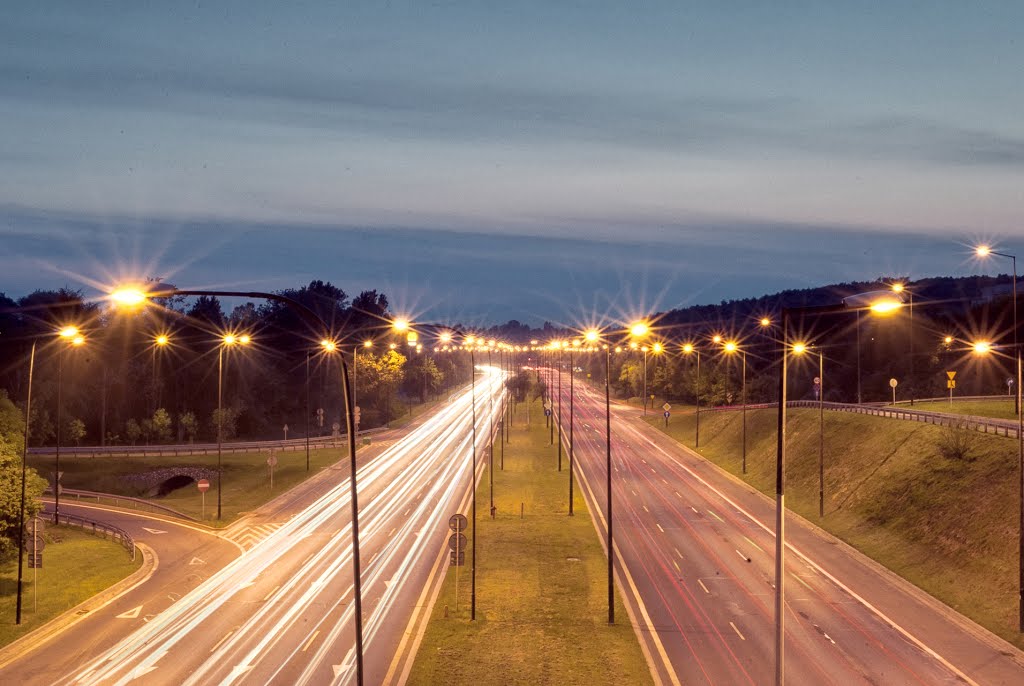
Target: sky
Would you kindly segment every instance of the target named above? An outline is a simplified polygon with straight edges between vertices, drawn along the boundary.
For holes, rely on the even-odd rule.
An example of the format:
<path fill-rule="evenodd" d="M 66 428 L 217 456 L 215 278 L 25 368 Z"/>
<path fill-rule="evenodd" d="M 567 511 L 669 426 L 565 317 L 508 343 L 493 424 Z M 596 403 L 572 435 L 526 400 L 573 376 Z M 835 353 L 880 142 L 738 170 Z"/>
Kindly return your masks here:
<path fill-rule="evenodd" d="M 0 288 L 10 296 L 67 285 L 91 294 L 125 277 L 161 277 L 183 287 L 277 290 L 324 278 L 353 294 L 370 287 L 385 291 L 396 310 L 427 320 L 573 322 L 594 312 L 632 314 L 842 281 L 1008 271 L 1007 266 L 970 260 L 970 244 L 987 240 L 1012 253 L 1021 240 L 1024 197 L 1023 3 L 1017 2 L 515 2 L 234 2 L 162 3 L 43 1 L 6 7 L 0 33 Z"/>

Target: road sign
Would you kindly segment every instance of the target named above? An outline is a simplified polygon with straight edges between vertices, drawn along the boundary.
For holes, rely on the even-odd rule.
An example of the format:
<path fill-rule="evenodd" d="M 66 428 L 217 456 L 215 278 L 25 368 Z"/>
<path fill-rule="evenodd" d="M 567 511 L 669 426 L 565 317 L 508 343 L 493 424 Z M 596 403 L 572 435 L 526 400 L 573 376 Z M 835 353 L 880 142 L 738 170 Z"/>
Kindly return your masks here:
<path fill-rule="evenodd" d="M 667 412 L 671 409 L 671 405 L 667 402 L 663 404 L 662 409 Z"/>
<path fill-rule="evenodd" d="M 449 537 L 448 542 L 449 547 L 453 552 L 456 550 L 464 550 L 467 543 L 467 537 L 461 533 L 453 534 Z"/>
<path fill-rule="evenodd" d="M 465 563 L 465 552 L 460 551 L 457 556 L 453 550 L 450 554 L 450 566 L 463 566 Z"/>
<path fill-rule="evenodd" d="M 449 518 L 448 523 L 451 530 L 455 532 L 466 531 L 468 521 L 465 515 L 459 514 L 454 514 Z"/>
<path fill-rule="evenodd" d="M 1006 381 L 1007 386 L 1010 387 L 1014 384 L 1014 380 L 1012 377 L 1008 377 Z"/>
<path fill-rule="evenodd" d="M 266 462 L 268 466 L 273 468 L 278 464 L 278 460 L 277 456 L 271 453 Z"/>
<path fill-rule="evenodd" d="M 288 434 L 289 428 L 288 424 L 284 424 L 283 429 L 285 440 L 287 440 L 287 436 Z"/>
<path fill-rule="evenodd" d="M 956 387 L 956 381 L 954 380 L 948 380 L 947 383 L 947 388 L 952 389 Z"/>
<path fill-rule="evenodd" d="M 946 374 L 949 380 L 954 380 L 957 373 L 956 371 L 946 371 Z"/>
<path fill-rule="evenodd" d="M 552 401 L 548 400 L 544 402 L 543 406 L 546 410 L 550 410 L 552 407 Z"/>
<path fill-rule="evenodd" d="M 818 387 L 821 383 L 821 378 L 817 376 L 815 376 L 813 380 L 813 385 Z"/>
<path fill-rule="evenodd" d="M 666 410 L 663 414 L 666 420 L 667 419 L 670 417 L 670 412 Z"/>
<path fill-rule="evenodd" d="M 545 408 L 544 413 L 546 417 L 550 417 L 552 414 L 552 410 L 549 408 Z"/>
<path fill-rule="evenodd" d="M 890 387 L 894 389 L 896 388 L 898 384 L 898 380 L 895 378 L 890 378 L 889 383 Z"/>
<path fill-rule="evenodd" d="M 205 479 L 200 479 L 197 483 L 197 487 L 199 491 L 205 493 L 209 489 L 210 485 L 209 481 Z"/>

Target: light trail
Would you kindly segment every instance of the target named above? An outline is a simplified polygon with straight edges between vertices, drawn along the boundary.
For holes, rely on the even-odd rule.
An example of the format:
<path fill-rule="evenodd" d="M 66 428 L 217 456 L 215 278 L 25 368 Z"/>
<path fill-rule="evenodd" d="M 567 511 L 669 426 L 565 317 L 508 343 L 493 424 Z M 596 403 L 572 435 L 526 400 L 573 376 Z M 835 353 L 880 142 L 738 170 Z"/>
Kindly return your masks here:
<path fill-rule="evenodd" d="M 295 684 L 323 683 L 323 666 L 332 665 L 334 684 L 353 678 L 352 659 L 341 660 L 349 643 L 354 605 L 349 601 L 338 619 L 331 618 L 333 609 L 352 594 L 350 521 L 336 529 L 349 512 L 348 479 L 344 479 L 243 556 L 235 560 L 148 623 L 59 684 L 128 684 L 142 676 L 149 682 L 193 684 L 210 683 L 234 684 L 250 676 L 262 682 L 275 680 L 319 636 L 320 640 L 299 674 L 287 677 Z M 469 487 L 468 469 L 471 399 L 467 391 L 359 471 L 363 549 L 378 553 L 363 569 L 365 649 L 368 653 L 416 564 L 435 555 L 441 541 L 416 531 L 448 517 L 459 495 Z M 497 368 L 479 367 L 485 375 L 477 387 L 477 479 L 484 467 L 480 455 L 486 451 L 490 398 L 504 393 L 504 374 Z M 253 602 L 242 597 L 269 572 L 280 572 L 284 568 L 295 569 L 266 602 Z M 237 628 L 227 635 L 215 628 L 226 614 Z M 300 616 L 318 613 L 317 622 L 298 631 Z M 379 586 L 385 587 L 376 603 L 367 602 Z M 261 664 L 275 651 L 279 651 L 272 666 Z M 310 556 L 305 548 L 320 541 L 318 549 Z M 501 402 L 493 403 L 495 416 L 501 411 Z M 215 643 L 208 652 L 197 647 Z M 413 502 L 412 515 L 402 517 Z M 267 592 L 260 588 L 257 600 Z"/>

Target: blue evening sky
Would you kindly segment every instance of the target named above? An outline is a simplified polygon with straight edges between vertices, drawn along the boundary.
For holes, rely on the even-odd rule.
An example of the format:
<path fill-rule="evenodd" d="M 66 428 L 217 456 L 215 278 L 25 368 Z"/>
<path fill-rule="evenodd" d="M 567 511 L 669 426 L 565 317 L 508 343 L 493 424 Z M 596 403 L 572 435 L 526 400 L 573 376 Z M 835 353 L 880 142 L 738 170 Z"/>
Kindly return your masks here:
<path fill-rule="evenodd" d="M 66 284 L 90 292 L 125 275 L 160 276 L 184 286 L 279 289 L 325 278 L 353 293 L 365 288 L 384 289 L 398 309 L 432 319 L 566 321 L 593 311 L 637 312 L 890 274 L 921 276 L 1007 270 L 969 260 L 969 243 L 992 238 L 1008 251 L 1019 250 L 1024 202 L 1024 2 L 508 2 L 41 2 L 6 6 L 0 36 L 0 286 L 10 297 Z"/>

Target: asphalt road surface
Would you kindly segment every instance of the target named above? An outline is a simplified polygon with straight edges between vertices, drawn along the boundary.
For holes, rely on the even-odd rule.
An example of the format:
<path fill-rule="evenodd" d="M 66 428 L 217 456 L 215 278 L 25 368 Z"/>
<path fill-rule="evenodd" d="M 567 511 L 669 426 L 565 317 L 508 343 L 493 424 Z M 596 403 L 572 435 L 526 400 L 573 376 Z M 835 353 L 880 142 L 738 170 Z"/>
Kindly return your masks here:
<path fill-rule="evenodd" d="M 617 588 L 624 597 L 631 616 L 616 619 L 633 622 L 657 679 L 664 684 L 772 684 L 775 673 L 774 553 L 775 503 L 640 420 L 637 409 L 612 405 L 613 522 Z M 787 684 L 883 685 L 1024 684 L 1024 663 L 1019 652 L 800 518 L 788 513 L 785 582 L 785 679 Z M 606 443 L 604 394 L 576 383 L 574 445 L 577 472 L 599 531 L 606 538 Z M 566 443 L 568 439 L 569 384 L 567 375 L 562 381 L 563 421 Z"/>

